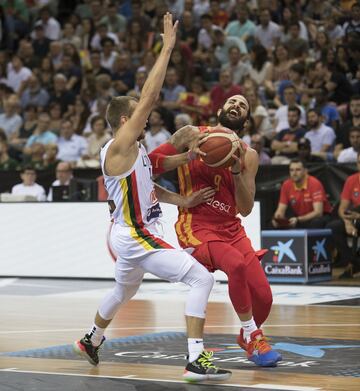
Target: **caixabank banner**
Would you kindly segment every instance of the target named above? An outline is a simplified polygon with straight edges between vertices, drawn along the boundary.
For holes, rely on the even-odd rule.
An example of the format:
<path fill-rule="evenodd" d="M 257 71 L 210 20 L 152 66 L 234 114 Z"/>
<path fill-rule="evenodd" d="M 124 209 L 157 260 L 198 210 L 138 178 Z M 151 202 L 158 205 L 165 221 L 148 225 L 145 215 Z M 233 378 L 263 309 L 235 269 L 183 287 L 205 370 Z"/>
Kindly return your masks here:
<path fill-rule="evenodd" d="M 262 231 L 262 247 L 269 250 L 262 260 L 262 265 L 269 282 L 311 282 L 329 280 L 331 279 L 331 262 L 329 248 L 331 234 L 331 230 L 270 230 L 268 231 Z"/>

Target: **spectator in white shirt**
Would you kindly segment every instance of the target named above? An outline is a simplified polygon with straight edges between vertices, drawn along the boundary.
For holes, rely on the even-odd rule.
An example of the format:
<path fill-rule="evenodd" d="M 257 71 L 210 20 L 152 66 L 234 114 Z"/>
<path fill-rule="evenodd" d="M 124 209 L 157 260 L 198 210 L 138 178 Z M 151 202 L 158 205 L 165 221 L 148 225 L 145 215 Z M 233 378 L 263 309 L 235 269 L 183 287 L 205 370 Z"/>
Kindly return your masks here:
<path fill-rule="evenodd" d="M 243 84 L 244 78 L 249 75 L 250 69 L 249 64 L 242 61 L 241 58 L 241 54 L 240 49 L 236 46 L 231 46 L 228 52 L 229 54 L 229 62 L 221 66 L 221 70 L 229 70 L 232 75 L 232 80 L 233 84 Z"/>
<path fill-rule="evenodd" d="M 17 93 L 20 95 L 24 89 L 27 81 L 32 74 L 31 70 L 23 65 L 22 59 L 17 55 L 13 55 L 11 62 L 8 63 L 7 68 L 7 85 L 13 89 Z"/>
<path fill-rule="evenodd" d="M 219 28 L 214 31 L 213 40 L 216 46 L 214 54 L 217 60 L 223 65 L 229 61 L 229 49 L 232 47 L 236 47 L 240 50 L 241 54 L 247 54 L 247 48 L 244 42 L 240 38 L 232 36 L 227 37 L 222 29 Z"/>
<path fill-rule="evenodd" d="M 357 157 L 360 152 L 360 127 L 352 127 L 349 131 L 349 139 L 351 147 L 342 150 L 337 159 L 338 163 L 356 163 L 357 161 Z"/>
<path fill-rule="evenodd" d="M 74 130 L 72 122 L 68 120 L 64 120 L 61 125 L 60 136 L 57 142 L 59 149 L 57 157 L 60 160 L 73 163 L 75 165 L 78 160 L 85 154 L 87 147 L 87 141 L 84 137 L 74 134 Z"/>
<path fill-rule="evenodd" d="M 4 103 L 4 113 L 0 114 L 0 128 L 4 130 L 6 135 L 9 142 L 10 143 L 18 137 L 19 129 L 22 125 L 23 121 L 21 117 L 17 112 L 19 107 L 19 101 L 16 95 L 10 95 L 8 99 Z"/>
<path fill-rule="evenodd" d="M 51 16 L 49 8 L 46 6 L 40 10 L 40 19 L 41 20 L 36 23 L 41 23 L 44 29 L 45 37 L 51 40 L 56 40 L 60 39 L 61 31 L 60 23 L 54 18 Z"/>
<path fill-rule="evenodd" d="M 53 201 L 53 187 L 62 186 L 69 186 L 71 180 L 73 176 L 73 172 L 71 164 L 67 162 L 59 162 L 56 167 L 56 179 L 51 185 L 47 198 L 48 201 Z"/>
<path fill-rule="evenodd" d="M 265 8 L 260 11 L 260 17 L 259 15 L 260 25 L 256 27 L 255 37 L 258 42 L 268 50 L 273 48 L 277 44 L 279 40 L 281 35 L 281 31 L 279 25 L 272 21 L 271 20 L 270 10 Z"/>
<path fill-rule="evenodd" d="M 311 151 L 312 155 L 318 156 L 326 160 L 329 160 L 329 154 L 332 151 L 336 137 L 333 129 L 325 125 L 322 118 L 321 112 L 317 109 L 310 109 L 308 112 L 308 123 L 310 130 L 305 134 L 305 138 L 309 139 L 311 143 Z"/>
<path fill-rule="evenodd" d="M 171 135 L 164 127 L 164 122 L 162 116 L 161 109 L 154 109 L 151 113 L 149 118 L 149 122 L 150 128 L 146 131 L 144 140 L 147 151 L 149 153 L 151 152 L 159 146 L 164 143 L 169 139 Z"/>
<path fill-rule="evenodd" d="M 34 197 L 38 201 L 46 201 L 46 196 L 45 189 L 40 185 L 36 183 L 36 173 L 35 169 L 30 166 L 25 166 L 22 170 L 20 175 L 22 183 L 15 185 L 12 189 L 11 194 L 18 195 L 26 195 Z"/>
<path fill-rule="evenodd" d="M 118 38 L 117 35 L 108 31 L 108 26 L 102 23 L 97 26 L 97 32 L 93 37 L 90 44 L 92 49 L 102 50 L 101 41 L 102 39 L 107 37 L 112 39 L 116 47 L 119 47 L 120 43 Z"/>

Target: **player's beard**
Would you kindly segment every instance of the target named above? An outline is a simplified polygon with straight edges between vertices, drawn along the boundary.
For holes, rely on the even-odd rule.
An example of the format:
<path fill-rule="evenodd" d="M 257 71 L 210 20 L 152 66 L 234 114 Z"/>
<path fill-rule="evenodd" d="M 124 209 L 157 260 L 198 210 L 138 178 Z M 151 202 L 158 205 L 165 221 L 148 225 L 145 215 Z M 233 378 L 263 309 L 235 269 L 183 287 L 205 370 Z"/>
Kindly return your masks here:
<path fill-rule="evenodd" d="M 247 119 L 248 118 L 239 118 L 235 119 L 229 118 L 227 112 L 223 109 L 222 108 L 218 117 L 218 120 L 221 125 L 234 131 L 239 135 L 237 136 L 241 136 L 244 130 L 244 125 Z"/>

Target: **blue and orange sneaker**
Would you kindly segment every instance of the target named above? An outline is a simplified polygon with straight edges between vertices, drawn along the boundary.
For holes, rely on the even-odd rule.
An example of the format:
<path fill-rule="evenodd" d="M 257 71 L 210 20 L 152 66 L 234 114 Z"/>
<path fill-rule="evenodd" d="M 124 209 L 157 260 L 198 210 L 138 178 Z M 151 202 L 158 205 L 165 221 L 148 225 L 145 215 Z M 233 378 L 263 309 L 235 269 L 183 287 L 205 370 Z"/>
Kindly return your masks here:
<path fill-rule="evenodd" d="M 248 360 L 252 361 L 257 365 L 263 367 L 272 367 L 276 366 L 278 362 L 282 360 L 281 354 L 274 350 L 272 348 L 264 336 L 262 330 L 259 329 L 251 333 L 250 337 L 251 339 L 249 343 L 247 343 L 247 354 Z"/>

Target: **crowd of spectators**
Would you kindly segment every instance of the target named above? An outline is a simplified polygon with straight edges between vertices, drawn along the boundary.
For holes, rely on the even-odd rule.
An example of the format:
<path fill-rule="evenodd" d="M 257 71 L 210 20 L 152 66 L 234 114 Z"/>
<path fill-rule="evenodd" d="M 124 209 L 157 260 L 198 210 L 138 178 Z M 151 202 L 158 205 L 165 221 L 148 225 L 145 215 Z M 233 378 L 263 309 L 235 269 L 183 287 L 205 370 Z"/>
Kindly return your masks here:
<path fill-rule="evenodd" d="M 229 96 L 243 93 L 251 105 L 251 115 L 243 139 L 258 152 L 261 164 L 289 164 L 295 157 L 306 163 L 323 162 L 356 163 L 360 149 L 360 2 L 355 0 L 118 0 L 0 0 L 0 170 L 21 170 L 22 185 L 31 186 L 39 199 L 52 199 L 35 185 L 36 171 L 49 169 L 57 172 L 57 181 L 61 184 L 69 182 L 74 168 L 99 168 L 99 150 L 112 136 L 105 118 L 106 106 L 112 96 L 125 95 L 138 96 L 161 48 L 161 23 L 163 14 L 168 10 L 180 21 L 176 46 L 173 51 L 158 104 L 150 116 L 144 142 L 149 152 L 168 139 L 175 130 L 187 124 L 214 126 L 218 109 Z M 278 209 L 274 216 L 281 219 L 286 211 Z M 301 219 L 295 217 L 290 221 L 295 227 Z M 62 171 L 68 173 L 66 180 L 60 176 Z"/>

